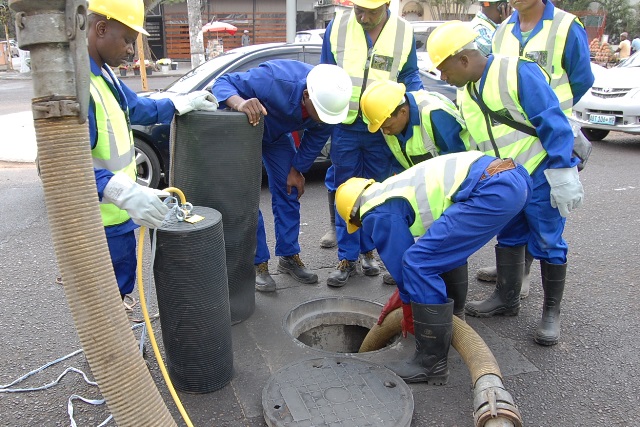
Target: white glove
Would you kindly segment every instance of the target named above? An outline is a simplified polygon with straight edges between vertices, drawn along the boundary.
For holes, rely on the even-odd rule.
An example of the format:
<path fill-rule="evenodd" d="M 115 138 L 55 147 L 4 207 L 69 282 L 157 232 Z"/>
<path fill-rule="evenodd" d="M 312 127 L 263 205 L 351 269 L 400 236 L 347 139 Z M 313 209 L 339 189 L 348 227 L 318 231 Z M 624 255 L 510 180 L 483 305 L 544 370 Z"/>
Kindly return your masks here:
<path fill-rule="evenodd" d="M 117 172 L 110 180 L 106 186 L 103 193 L 103 201 L 114 204 L 119 208 L 125 210 L 136 224 L 150 228 L 159 228 L 169 209 L 158 196 L 167 197 L 171 194 L 167 192 L 142 186 L 133 181 L 129 176 L 122 172 Z"/>
<path fill-rule="evenodd" d="M 211 92 L 204 90 L 199 90 L 190 93 L 173 97 L 172 101 L 177 112 L 180 115 L 187 113 L 194 110 L 216 111 L 219 105 L 217 100 Z"/>
<path fill-rule="evenodd" d="M 583 187 L 579 179 L 577 166 L 572 168 L 547 169 L 543 172 L 551 188 L 550 195 L 551 206 L 558 209 L 562 217 L 567 217 L 572 210 L 578 208 L 582 205 L 584 194 Z"/>

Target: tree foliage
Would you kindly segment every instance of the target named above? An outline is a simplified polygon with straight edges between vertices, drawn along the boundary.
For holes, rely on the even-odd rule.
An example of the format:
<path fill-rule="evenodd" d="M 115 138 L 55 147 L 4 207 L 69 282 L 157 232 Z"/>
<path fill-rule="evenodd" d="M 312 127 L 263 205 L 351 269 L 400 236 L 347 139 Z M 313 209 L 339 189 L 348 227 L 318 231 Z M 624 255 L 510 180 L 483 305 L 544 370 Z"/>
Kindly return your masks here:
<path fill-rule="evenodd" d="M 432 0 L 427 3 L 434 20 L 451 20 L 453 19 L 466 20 L 466 15 L 468 14 L 468 10 L 472 0 Z"/>
<path fill-rule="evenodd" d="M 637 34 L 640 29 L 640 24 L 638 20 L 640 17 L 640 5 L 631 6 L 629 0 L 599 0 L 595 1 L 585 0 L 564 0 L 555 3 L 558 7 L 571 12 L 575 11 L 594 10 L 603 10 L 606 14 L 605 29 L 604 34 L 610 35 L 610 40 L 614 42 L 619 41 L 619 34 L 625 31 L 629 32 L 633 39 L 633 34 Z"/>

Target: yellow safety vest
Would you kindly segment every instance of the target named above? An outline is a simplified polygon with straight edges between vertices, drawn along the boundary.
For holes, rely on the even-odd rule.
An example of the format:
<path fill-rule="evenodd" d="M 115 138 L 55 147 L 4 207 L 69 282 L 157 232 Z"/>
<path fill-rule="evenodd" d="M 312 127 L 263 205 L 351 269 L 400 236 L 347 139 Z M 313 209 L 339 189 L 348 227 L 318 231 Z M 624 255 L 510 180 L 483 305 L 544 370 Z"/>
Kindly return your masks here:
<path fill-rule="evenodd" d="M 440 94 L 423 90 L 410 92 L 413 96 L 418 107 L 420 120 L 420 124 L 413 126 L 413 136 L 406 143 L 404 149 L 396 136 L 392 135 L 384 135 L 386 141 L 390 149 L 400 164 L 406 169 L 414 165 L 423 161 L 439 155 L 439 150 L 436 144 L 430 115 L 433 110 L 443 110 L 455 118 L 462 127 L 462 131 L 460 135 L 468 150 L 469 146 L 468 132 L 460 114 L 455 105 L 452 101 Z"/>
<path fill-rule="evenodd" d="M 487 107 L 498 114 L 504 115 L 519 123 L 535 128 L 530 122 L 520 104 L 518 96 L 518 81 L 517 70 L 518 62 L 527 59 L 494 55 L 493 61 L 489 67 L 481 96 Z M 501 158 L 512 158 L 518 163 L 523 165 L 527 170 L 531 174 L 547 155 L 546 151 L 538 138 L 517 130 L 505 124 L 493 122 L 490 127 Z M 484 115 L 479 105 L 471 96 L 469 91 L 474 92 L 474 83 L 470 81 L 460 94 L 459 99 L 461 112 L 471 136 L 471 149 L 477 149 L 489 155 L 496 156 L 490 137 Z"/>
<path fill-rule="evenodd" d="M 439 218 L 445 210 L 453 204 L 451 199 L 467 176 L 472 164 L 484 155 L 477 150 L 440 156 L 421 163 L 397 175 L 391 177 L 381 183 L 375 183 L 368 187 L 360 197 L 360 217 L 362 218 L 368 211 L 392 198 L 403 198 L 411 204 L 415 213 L 415 220 L 410 226 L 410 230 L 413 236 L 418 237 L 423 235 L 433 222 Z"/>
<path fill-rule="evenodd" d="M 414 43 L 412 26 L 407 21 L 392 14 L 389 18 L 372 48 L 368 51 L 365 33 L 362 27 L 357 21 L 351 9 L 344 11 L 338 11 L 332 25 L 330 37 L 332 52 L 337 65 L 344 69 L 351 77 L 353 88 L 347 117 L 343 123 L 350 124 L 354 122 L 358 114 L 360 97 L 363 89 L 368 81 L 387 80 L 397 81 L 397 77 L 407 61 Z"/>
<path fill-rule="evenodd" d="M 134 180 L 136 179 L 136 170 L 134 145 L 128 118 L 128 112 L 123 111 L 105 80 L 100 76 L 92 75 L 90 81 L 90 93 L 95 105 L 95 115 L 97 130 L 97 144 L 92 150 L 93 166 L 98 169 L 106 169 L 114 173 L 124 172 Z M 110 203 L 100 203 L 100 209 L 104 226 L 108 226 L 122 224 L 130 218 L 126 211 L 122 210 Z"/>
<path fill-rule="evenodd" d="M 519 41 L 512 33 L 515 23 L 504 23 L 500 25 L 494 34 L 492 49 L 495 54 L 514 56 L 522 56 L 538 63 L 551 78 L 550 84 L 560 102 L 560 107 L 569 118 L 572 114 L 573 100 L 573 95 L 567 73 L 563 66 L 562 61 L 570 28 L 573 22 L 583 25 L 575 16 L 555 7 L 553 20 L 543 20 L 543 25 L 541 31 L 526 41 L 525 45 L 521 46 Z"/>

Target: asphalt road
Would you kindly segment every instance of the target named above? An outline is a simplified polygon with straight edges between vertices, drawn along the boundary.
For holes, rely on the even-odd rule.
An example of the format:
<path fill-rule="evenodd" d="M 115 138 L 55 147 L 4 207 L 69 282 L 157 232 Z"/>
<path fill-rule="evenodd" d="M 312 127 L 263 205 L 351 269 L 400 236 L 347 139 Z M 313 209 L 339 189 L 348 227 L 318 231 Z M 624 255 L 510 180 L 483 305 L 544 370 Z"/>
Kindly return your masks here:
<path fill-rule="evenodd" d="M 570 246 L 568 277 L 562 309 L 563 329 L 560 344 L 549 348 L 536 345 L 531 338 L 541 311 L 542 296 L 539 271 L 534 263 L 531 293 L 517 318 L 469 319 L 469 324 L 480 334 L 492 350 L 502 370 L 505 385 L 517 403 L 527 426 L 615 426 L 634 427 L 640 425 L 640 344 L 638 260 L 640 253 L 640 172 L 640 137 L 615 133 L 602 142 L 596 142 L 587 168 L 581 174 L 586 196 L 584 206 L 569 216 L 565 236 Z M 47 221 L 42 186 L 32 165 L 1 164 L 0 173 L 0 381 L 4 386 L 22 375 L 79 348 L 78 339 L 66 303 L 63 288 L 54 282 L 58 272 Z M 348 294 L 383 302 L 391 290 L 377 278 L 354 277 L 344 289 L 328 290 L 324 281 L 336 262 L 335 250 L 319 249 L 318 242 L 328 225 L 326 196 L 321 173 L 307 178 L 307 189 L 302 200 L 302 223 L 300 240 L 304 262 L 321 277 L 318 286 L 299 285 L 285 275 L 275 275 L 279 291 L 273 296 L 256 295 L 256 313 L 253 318 L 233 327 L 236 364 L 239 368 L 230 386 L 209 395 L 180 394 L 196 426 L 264 426 L 259 408 L 264 371 L 246 358 L 253 354 L 266 359 L 280 357 L 280 363 L 267 363 L 266 376 L 282 366 L 282 361 L 297 355 L 279 355 L 280 347 L 269 346 L 269 335 L 281 325 L 281 318 L 271 319 L 269 311 L 306 289 L 306 296 Z M 99 390 L 86 384 L 78 374 L 70 374 L 50 390 L 12 394 L 0 393 L 0 426 L 68 426 L 67 400 L 73 393 L 98 399 Z M 451 351 L 452 371 L 449 385 L 442 387 L 412 385 L 415 407 L 412 426 L 473 426 L 469 378 L 455 351 Z M 69 365 L 91 374 L 83 355 L 77 355 L 17 385 L 31 388 L 51 382 Z M 108 408 L 75 403 L 77 425 L 97 426 L 108 416 Z M 470 273 L 493 260 L 492 242 L 469 259 Z M 261 199 L 270 247 L 274 247 L 268 190 L 263 185 Z M 149 358 L 150 370 L 175 419 L 179 419 L 153 359 Z M 469 299 L 487 296 L 492 288 L 471 279 Z M 5 82 L 0 82 L 0 105 L 7 109 Z M 258 344 L 248 349 L 243 347 L 243 336 L 250 336 Z"/>

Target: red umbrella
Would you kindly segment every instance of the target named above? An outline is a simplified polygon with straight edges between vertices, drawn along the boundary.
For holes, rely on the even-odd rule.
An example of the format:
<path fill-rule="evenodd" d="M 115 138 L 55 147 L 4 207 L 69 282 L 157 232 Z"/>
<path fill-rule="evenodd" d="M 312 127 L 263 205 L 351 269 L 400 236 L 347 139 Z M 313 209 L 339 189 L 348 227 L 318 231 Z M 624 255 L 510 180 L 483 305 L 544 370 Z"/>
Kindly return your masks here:
<path fill-rule="evenodd" d="M 228 23 L 218 21 L 214 21 L 206 24 L 202 28 L 202 32 L 226 32 L 231 35 L 234 35 L 238 28 Z"/>

